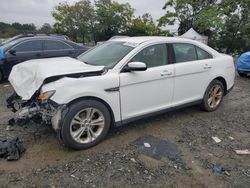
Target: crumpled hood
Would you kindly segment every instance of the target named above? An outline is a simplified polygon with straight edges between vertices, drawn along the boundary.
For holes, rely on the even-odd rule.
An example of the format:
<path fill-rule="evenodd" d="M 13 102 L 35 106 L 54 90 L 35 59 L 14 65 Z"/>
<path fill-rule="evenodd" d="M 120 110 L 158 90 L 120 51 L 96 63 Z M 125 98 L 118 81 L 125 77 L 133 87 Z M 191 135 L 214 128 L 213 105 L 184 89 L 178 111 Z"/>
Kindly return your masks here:
<path fill-rule="evenodd" d="M 19 64 L 13 67 L 9 77 L 9 80 L 16 92 L 23 100 L 29 100 L 33 95 L 41 86 L 46 78 L 49 78 L 55 76 L 66 75 L 80 73 L 96 72 L 104 69 L 104 66 L 94 66 L 86 64 L 78 60 L 68 57 L 60 57 L 58 58 L 38 59 L 34 60 L 30 60 Z"/>

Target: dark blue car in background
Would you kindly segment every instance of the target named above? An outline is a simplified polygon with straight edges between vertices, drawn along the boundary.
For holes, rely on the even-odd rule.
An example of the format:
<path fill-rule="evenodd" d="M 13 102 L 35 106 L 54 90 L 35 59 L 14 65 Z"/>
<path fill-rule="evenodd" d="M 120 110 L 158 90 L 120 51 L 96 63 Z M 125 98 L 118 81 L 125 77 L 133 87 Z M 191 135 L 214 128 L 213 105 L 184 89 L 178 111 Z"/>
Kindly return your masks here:
<path fill-rule="evenodd" d="M 243 53 L 238 59 L 237 64 L 237 70 L 239 75 L 242 76 L 248 76 L 246 75 L 250 74 L 250 52 L 245 52 L 247 53 Z"/>
<path fill-rule="evenodd" d="M 26 37 L 22 37 L 11 41 L 0 46 L 0 81 L 4 79 L 8 78 L 13 66 L 17 64 L 28 60 L 35 59 L 45 58 L 58 57 L 69 56 L 74 58 L 78 56 L 90 48 L 88 47 L 79 45 L 69 40 L 63 38 L 51 36 L 28 36 Z"/>

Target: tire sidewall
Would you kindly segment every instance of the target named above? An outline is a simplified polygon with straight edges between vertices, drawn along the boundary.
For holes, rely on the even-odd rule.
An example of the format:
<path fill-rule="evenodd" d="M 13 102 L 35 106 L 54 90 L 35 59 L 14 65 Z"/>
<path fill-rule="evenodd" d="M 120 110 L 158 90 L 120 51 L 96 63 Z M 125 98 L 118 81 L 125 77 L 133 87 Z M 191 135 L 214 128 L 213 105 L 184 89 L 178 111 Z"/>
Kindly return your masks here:
<path fill-rule="evenodd" d="M 207 89 L 204 96 L 203 100 L 202 107 L 204 110 L 209 112 L 216 111 L 220 106 L 222 102 L 225 95 L 225 90 L 224 86 L 222 82 L 218 80 L 215 80 L 211 82 L 207 88 Z M 214 85 L 219 85 L 221 87 L 222 91 L 222 97 L 220 103 L 215 107 L 217 108 L 213 108 L 209 107 L 208 102 L 209 93 L 212 87 L 216 86 Z"/>
<path fill-rule="evenodd" d="M 102 103 L 98 101 L 94 100 L 83 100 L 75 103 L 69 106 L 69 109 L 66 115 L 62 118 L 61 137 L 63 142 L 67 147 L 78 150 L 85 149 L 92 147 L 96 145 L 104 139 L 108 132 L 110 127 L 111 121 L 110 113 L 106 106 Z M 86 108 L 91 108 L 91 107 L 95 108 L 101 111 L 102 112 L 105 119 L 105 123 L 104 128 L 102 132 L 93 142 L 84 144 L 79 143 L 75 141 L 72 137 L 70 133 L 70 125 L 72 120 L 77 113 L 82 110 Z"/>

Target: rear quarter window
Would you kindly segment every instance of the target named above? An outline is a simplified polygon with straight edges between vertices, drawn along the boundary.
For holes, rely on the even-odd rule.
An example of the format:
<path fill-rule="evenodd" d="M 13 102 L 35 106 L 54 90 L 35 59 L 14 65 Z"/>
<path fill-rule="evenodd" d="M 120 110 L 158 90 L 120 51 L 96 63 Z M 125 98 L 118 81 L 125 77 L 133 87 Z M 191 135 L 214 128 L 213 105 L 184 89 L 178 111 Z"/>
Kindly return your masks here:
<path fill-rule="evenodd" d="M 175 56 L 176 62 L 177 63 L 187 62 L 191 61 L 195 61 L 200 60 L 209 59 L 213 58 L 211 54 L 204 50 L 199 47 L 196 46 L 192 44 L 183 43 L 179 43 L 177 44 L 173 44 L 173 48 Z"/>
<path fill-rule="evenodd" d="M 196 47 L 197 54 L 198 60 L 209 59 L 213 58 L 212 57 L 212 55 L 204 50 L 198 47 Z"/>

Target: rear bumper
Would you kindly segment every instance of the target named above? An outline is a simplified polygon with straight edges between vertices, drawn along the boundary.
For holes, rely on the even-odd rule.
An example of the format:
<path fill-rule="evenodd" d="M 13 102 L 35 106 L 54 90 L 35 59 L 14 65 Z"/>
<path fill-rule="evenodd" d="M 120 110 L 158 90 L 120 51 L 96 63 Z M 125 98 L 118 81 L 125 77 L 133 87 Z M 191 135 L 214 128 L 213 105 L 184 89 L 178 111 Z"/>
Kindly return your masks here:
<path fill-rule="evenodd" d="M 227 90 L 226 95 L 232 91 L 234 87 L 234 85 L 229 89 Z"/>

